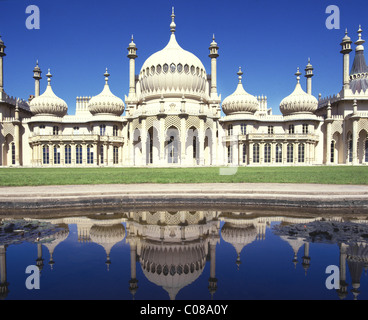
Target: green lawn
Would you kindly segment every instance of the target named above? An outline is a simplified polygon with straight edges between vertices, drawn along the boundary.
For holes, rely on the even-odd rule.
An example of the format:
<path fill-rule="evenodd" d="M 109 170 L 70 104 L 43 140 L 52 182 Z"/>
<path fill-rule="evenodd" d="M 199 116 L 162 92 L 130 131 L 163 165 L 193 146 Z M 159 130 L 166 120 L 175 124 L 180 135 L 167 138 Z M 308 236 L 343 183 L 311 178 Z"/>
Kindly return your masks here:
<path fill-rule="evenodd" d="M 237 172 L 227 172 L 236 174 L 220 175 L 221 168 L 209 167 L 211 168 L 0 168 L 0 186 L 17 186 L 50 185 L 95 184 L 120 184 L 143 183 L 238 183 L 246 182 L 251 183 L 309 183 L 332 184 L 368 184 L 368 166 L 337 166 L 333 167 L 321 166 L 313 167 L 244 167 L 238 168 Z M 236 170 L 236 168 L 229 168 L 229 170 Z"/>

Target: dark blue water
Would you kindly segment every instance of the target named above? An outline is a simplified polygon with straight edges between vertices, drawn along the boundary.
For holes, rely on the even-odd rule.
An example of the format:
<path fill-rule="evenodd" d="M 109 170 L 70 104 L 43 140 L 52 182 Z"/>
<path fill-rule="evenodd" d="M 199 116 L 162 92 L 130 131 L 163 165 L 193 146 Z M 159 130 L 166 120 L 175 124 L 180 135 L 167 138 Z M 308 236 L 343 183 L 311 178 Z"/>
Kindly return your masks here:
<path fill-rule="evenodd" d="M 340 231 L 345 235 L 355 232 L 355 237 L 346 236 L 343 241 L 333 239 L 321 231 L 321 236 L 313 239 L 287 235 L 282 237 L 277 227 L 299 225 L 306 228 L 315 221 L 320 221 L 322 217 L 296 218 L 284 216 L 266 217 L 214 211 L 188 212 L 139 212 L 81 217 L 46 219 L 54 226 L 59 227 L 54 235 L 45 237 L 40 232 L 39 239 L 13 244 L 2 245 L 2 253 L 0 262 L 3 299 L 95 299 L 144 300 L 207 300 L 288 299 L 353 299 L 364 300 L 368 298 L 368 277 L 366 273 L 368 258 L 365 239 L 366 222 L 361 218 L 353 223 L 364 228 L 356 232 L 343 228 L 344 219 L 338 217 Z M 339 267 L 339 280 L 345 280 L 346 288 L 340 288 L 340 298 L 338 290 L 326 288 L 326 268 L 329 264 Z M 27 289 L 25 282 L 30 275 L 25 272 L 28 265 L 37 265 L 40 272 L 39 289 Z M 357 232 L 363 235 L 357 240 Z"/>

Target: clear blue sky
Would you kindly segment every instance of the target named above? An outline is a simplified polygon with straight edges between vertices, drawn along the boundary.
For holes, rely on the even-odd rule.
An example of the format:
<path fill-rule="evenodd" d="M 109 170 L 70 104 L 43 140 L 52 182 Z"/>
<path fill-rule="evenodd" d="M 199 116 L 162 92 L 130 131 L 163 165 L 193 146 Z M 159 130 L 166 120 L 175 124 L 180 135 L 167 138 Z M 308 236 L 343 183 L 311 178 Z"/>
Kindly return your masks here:
<path fill-rule="evenodd" d="M 110 87 L 113 93 L 123 99 L 128 94 L 129 66 L 126 50 L 132 33 L 138 49 L 137 72 L 149 56 L 166 45 L 170 37 L 171 7 L 175 6 L 178 42 L 185 49 L 193 53 L 202 60 L 207 72 L 210 73 L 209 45 L 214 33 L 220 48 L 218 62 L 218 90 L 223 99 L 236 89 L 238 67 L 242 65 L 245 90 L 254 95 L 267 95 L 274 114 L 279 114 L 279 102 L 294 90 L 296 67 L 300 67 L 303 73 L 309 56 L 314 69 L 313 94 L 317 97 L 320 92 L 323 96 L 339 93 L 342 85 L 342 59 L 340 43 L 346 27 L 353 41 L 357 40 L 357 28 L 362 24 L 364 39 L 368 40 L 368 0 L 287 0 L 249 0 L 150 0 L 132 1 L 110 0 L 73 0 L 0 0 L 0 34 L 6 46 L 7 55 L 4 59 L 5 89 L 8 94 L 25 98 L 34 93 L 33 69 L 38 58 L 43 74 L 41 93 L 45 90 L 47 69 L 52 68 L 54 92 L 66 101 L 69 107 L 69 114 L 74 114 L 76 96 L 94 96 L 101 92 L 104 82 L 103 74 L 107 66 L 110 73 Z M 328 5 L 338 5 L 341 15 L 341 30 L 328 30 L 324 24 L 328 16 L 325 12 Z M 37 5 L 40 10 L 40 30 L 28 30 L 25 25 L 26 17 L 25 8 L 31 4 Z M 305 90 L 305 77 L 302 83 Z"/>

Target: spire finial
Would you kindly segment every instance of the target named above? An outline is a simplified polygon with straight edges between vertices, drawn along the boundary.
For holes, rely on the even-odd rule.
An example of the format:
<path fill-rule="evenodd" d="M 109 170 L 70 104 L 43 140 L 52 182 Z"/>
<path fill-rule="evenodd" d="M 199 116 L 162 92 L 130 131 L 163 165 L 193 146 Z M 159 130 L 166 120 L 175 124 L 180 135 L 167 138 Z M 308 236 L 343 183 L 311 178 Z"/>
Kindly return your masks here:
<path fill-rule="evenodd" d="M 237 72 L 239 83 L 240 85 L 242 82 L 242 77 L 243 73 L 240 66 L 239 67 L 239 71 Z"/>
<path fill-rule="evenodd" d="M 366 41 L 362 39 L 362 35 L 363 29 L 362 31 L 361 25 L 359 25 L 358 36 L 358 40 L 354 43 L 357 45 L 356 50 L 357 51 L 364 51 L 364 47 L 363 45 L 365 42 Z"/>
<path fill-rule="evenodd" d="M 108 83 L 108 77 L 111 75 L 108 73 L 108 69 L 106 67 L 106 70 L 104 74 L 105 78 L 105 82 L 107 86 Z"/>
<path fill-rule="evenodd" d="M 48 79 L 47 78 L 48 84 L 49 85 L 51 85 L 51 81 L 52 75 L 50 72 L 50 67 L 48 70 L 48 74 L 47 72 L 46 76 Z"/>
<path fill-rule="evenodd" d="M 174 7 L 172 7 L 172 13 L 171 15 L 172 21 L 170 25 L 170 29 L 172 34 L 174 34 L 176 30 L 175 18 Z"/>
<path fill-rule="evenodd" d="M 297 77 L 297 81 L 299 85 L 300 82 L 300 78 L 301 74 L 300 69 L 298 66 L 297 71 L 295 74 Z"/>

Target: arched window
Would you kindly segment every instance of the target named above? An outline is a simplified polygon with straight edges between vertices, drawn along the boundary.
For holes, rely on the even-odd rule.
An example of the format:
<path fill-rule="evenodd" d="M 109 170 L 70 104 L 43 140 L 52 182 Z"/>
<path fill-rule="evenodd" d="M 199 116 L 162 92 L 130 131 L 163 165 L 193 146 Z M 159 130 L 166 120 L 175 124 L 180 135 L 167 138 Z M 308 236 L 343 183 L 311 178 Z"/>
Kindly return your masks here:
<path fill-rule="evenodd" d="M 102 124 L 104 125 L 100 125 L 100 136 L 104 136 L 106 131 L 106 125 Z"/>
<path fill-rule="evenodd" d="M 368 137 L 367 140 L 365 142 L 365 162 L 367 162 L 368 164 Z"/>
<path fill-rule="evenodd" d="M 102 144 L 100 147 L 100 164 L 103 164 L 104 162 L 104 147 Z"/>
<path fill-rule="evenodd" d="M 59 145 L 55 145 L 54 148 L 54 164 L 60 164 L 60 147 Z"/>
<path fill-rule="evenodd" d="M 266 163 L 270 163 L 271 161 L 271 144 L 268 143 L 264 145 L 264 162 Z"/>
<path fill-rule="evenodd" d="M 331 141 L 330 150 L 330 162 L 333 163 L 335 162 L 335 141 L 333 140 Z"/>
<path fill-rule="evenodd" d="M 57 126 L 53 126 L 53 135 L 59 135 L 59 127 Z"/>
<path fill-rule="evenodd" d="M 268 134 L 274 134 L 274 126 L 270 125 L 269 127 L 268 125 Z"/>
<path fill-rule="evenodd" d="M 302 127 L 302 133 L 304 134 L 308 134 L 309 133 L 308 124 L 303 124 Z"/>
<path fill-rule="evenodd" d="M 282 161 L 282 145 L 280 144 L 276 144 L 275 155 L 276 164 L 277 163 L 281 163 Z"/>
<path fill-rule="evenodd" d="M 294 151 L 293 144 L 289 143 L 287 146 L 287 162 L 289 163 L 293 163 L 293 157 Z"/>
<path fill-rule="evenodd" d="M 353 145 L 352 136 L 350 133 L 348 136 L 348 161 L 351 162 L 353 161 Z"/>
<path fill-rule="evenodd" d="M 12 165 L 15 165 L 16 164 L 15 157 L 15 145 L 13 142 L 11 145 L 12 159 Z"/>
<path fill-rule="evenodd" d="M 116 136 L 114 137 L 118 136 L 118 127 L 119 126 L 115 125 L 113 127 L 113 136 Z"/>
<path fill-rule="evenodd" d="M 298 145 L 298 162 L 303 163 L 305 160 L 305 144 L 302 143 Z"/>
<path fill-rule="evenodd" d="M 82 145 L 77 145 L 76 148 L 76 164 L 82 164 Z"/>
<path fill-rule="evenodd" d="M 49 147 L 48 145 L 44 145 L 43 148 L 43 164 L 49 164 Z"/>
<path fill-rule="evenodd" d="M 70 145 L 66 145 L 65 148 L 65 164 L 71 164 L 71 147 Z"/>
<path fill-rule="evenodd" d="M 228 148 L 228 162 L 229 164 L 233 163 L 233 160 L 232 147 L 230 144 L 227 148 Z"/>
<path fill-rule="evenodd" d="M 196 136 L 193 136 L 193 159 L 196 159 L 197 157 L 197 140 Z"/>
<path fill-rule="evenodd" d="M 234 125 L 230 124 L 228 126 L 228 136 L 232 136 L 233 134 L 233 126 Z"/>
<path fill-rule="evenodd" d="M 289 127 L 289 134 L 294 134 L 295 133 L 295 129 L 294 124 L 290 124 Z"/>
<path fill-rule="evenodd" d="M 259 144 L 257 143 L 253 145 L 253 162 L 255 163 L 259 163 Z"/>
<path fill-rule="evenodd" d="M 243 143 L 242 153 L 242 157 L 243 163 L 246 163 L 246 153 L 247 155 L 246 149 L 246 145 L 247 144 Z"/>
<path fill-rule="evenodd" d="M 87 145 L 87 164 L 93 164 L 93 160 L 94 156 L 93 151 L 93 145 Z"/>
<path fill-rule="evenodd" d="M 114 146 L 113 149 L 113 164 L 118 164 L 119 162 L 119 151 L 117 146 Z"/>
<path fill-rule="evenodd" d="M 79 126 L 78 128 L 77 126 L 73 128 L 73 133 L 74 135 L 78 135 L 79 133 Z"/>
<path fill-rule="evenodd" d="M 245 123 L 241 123 L 241 133 L 242 135 L 246 135 L 246 124 Z"/>

